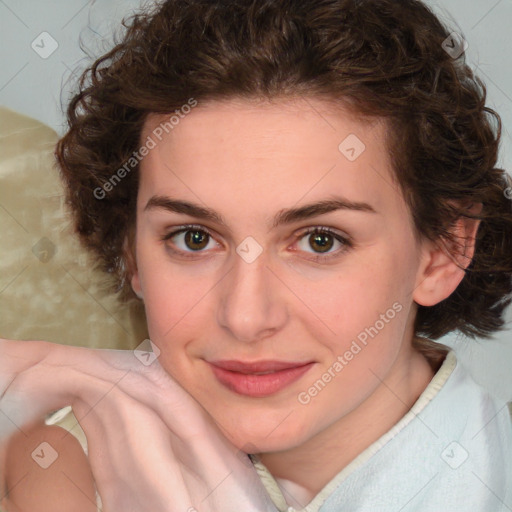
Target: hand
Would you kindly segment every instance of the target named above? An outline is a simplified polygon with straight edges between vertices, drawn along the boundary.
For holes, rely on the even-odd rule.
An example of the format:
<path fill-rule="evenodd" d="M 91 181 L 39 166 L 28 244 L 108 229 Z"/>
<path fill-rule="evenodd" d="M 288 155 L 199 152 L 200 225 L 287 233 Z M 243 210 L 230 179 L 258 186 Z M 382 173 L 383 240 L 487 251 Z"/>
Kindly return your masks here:
<path fill-rule="evenodd" d="M 41 341 L 14 341 L 0 339 L 0 444 L 5 442 L 16 429 L 40 422 L 48 412 L 70 404 L 87 437 L 90 464 L 105 512 L 138 512 L 145 510 L 162 512 L 277 512 L 252 465 L 244 461 L 239 451 L 222 433 L 209 415 L 156 361 L 146 367 L 129 351 L 91 349 L 58 345 Z"/>

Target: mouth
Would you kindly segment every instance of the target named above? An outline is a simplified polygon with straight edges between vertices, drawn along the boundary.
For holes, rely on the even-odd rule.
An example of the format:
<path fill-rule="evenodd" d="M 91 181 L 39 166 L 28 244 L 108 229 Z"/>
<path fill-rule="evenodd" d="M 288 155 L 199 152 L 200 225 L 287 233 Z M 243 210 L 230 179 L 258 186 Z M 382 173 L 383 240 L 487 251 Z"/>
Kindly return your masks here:
<path fill-rule="evenodd" d="M 244 362 L 232 360 L 212 361 L 208 363 L 218 381 L 224 386 L 237 394 L 254 397 L 264 397 L 272 395 L 280 391 L 290 385 L 304 375 L 315 363 L 311 361 L 309 362 L 294 362 L 274 361 Z"/>

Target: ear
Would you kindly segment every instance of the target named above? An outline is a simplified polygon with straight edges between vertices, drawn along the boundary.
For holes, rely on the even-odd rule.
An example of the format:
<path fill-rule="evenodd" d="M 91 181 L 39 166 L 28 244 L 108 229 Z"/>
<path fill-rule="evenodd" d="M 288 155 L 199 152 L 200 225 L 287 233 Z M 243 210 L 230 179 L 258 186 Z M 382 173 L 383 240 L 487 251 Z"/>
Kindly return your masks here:
<path fill-rule="evenodd" d="M 425 306 L 432 306 L 449 297 L 455 290 L 465 276 L 465 272 L 473 257 L 475 249 L 477 231 L 481 220 L 461 216 L 456 221 L 451 230 L 453 241 L 442 239 L 435 241 L 426 240 L 423 244 L 421 262 L 417 275 L 413 299 L 417 304 Z M 481 212 L 482 203 L 468 207 L 468 213 L 477 214 Z"/>
<path fill-rule="evenodd" d="M 129 278 L 132 289 L 139 299 L 143 299 L 142 289 L 138 270 L 136 261 L 135 252 L 135 241 L 133 236 L 128 235 L 125 239 L 123 245 L 123 256 L 125 261 L 125 265 L 127 274 L 127 280 Z"/>

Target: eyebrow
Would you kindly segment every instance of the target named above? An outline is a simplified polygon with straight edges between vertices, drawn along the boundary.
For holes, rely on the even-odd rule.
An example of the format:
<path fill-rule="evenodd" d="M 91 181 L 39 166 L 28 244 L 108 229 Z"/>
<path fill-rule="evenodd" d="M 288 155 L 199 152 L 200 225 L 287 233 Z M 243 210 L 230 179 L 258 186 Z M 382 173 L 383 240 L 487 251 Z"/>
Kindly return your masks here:
<path fill-rule="evenodd" d="M 344 198 L 335 196 L 321 201 L 294 208 L 280 210 L 274 217 L 271 227 L 272 230 L 280 225 L 289 224 L 339 210 L 347 210 L 371 213 L 377 213 L 375 209 L 367 203 L 350 201 Z M 228 226 L 225 220 L 219 213 L 212 209 L 195 204 L 187 201 L 174 199 L 168 196 L 154 195 L 148 201 L 143 211 L 148 211 L 154 209 L 161 209 L 181 214 L 185 214 L 196 218 L 213 222 L 223 226 Z"/>

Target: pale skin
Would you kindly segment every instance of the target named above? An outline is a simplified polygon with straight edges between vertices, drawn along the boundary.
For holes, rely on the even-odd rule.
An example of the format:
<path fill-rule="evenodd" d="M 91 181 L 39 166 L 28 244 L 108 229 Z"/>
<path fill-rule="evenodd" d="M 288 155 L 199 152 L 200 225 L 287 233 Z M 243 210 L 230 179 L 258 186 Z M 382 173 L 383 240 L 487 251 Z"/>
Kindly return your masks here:
<path fill-rule="evenodd" d="M 240 449 L 251 445 L 283 489 L 290 505 L 303 508 L 341 469 L 394 425 L 409 410 L 436 372 L 425 358 L 411 346 L 416 305 L 432 306 L 450 295 L 460 283 L 473 252 L 478 221 L 460 220 L 453 229 L 463 242 L 460 254 L 452 256 L 442 244 L 416 238 L 410 212 L 394 179 L 385 145 L 385 123 L 362 121 L 318 98 L 259 103 L 237 100 L 199 104 L 142 160 L 137 206 L 137 220 L 131 286 L 145 303 L 150 337 L 160 350 L 159 364 L 203 407 L 228 442 Z M 304 376 L 272 396 L 256 398 L 240 395 L 220 384 L 207 362 L 218 359 L 315 362 Z M 372 326 L 396 302 L 403 307 L 308 405 L 299 402 L 297 397 L 320 378 L 366 327 Z M 271 227 L 274 217 L 284 210 L 329 200 L 336 197 L 359 208 L 347 207 Z M 321 252 L 308 241 L 307 228 L 329 228 L 351 242 L 348 247 L 328 234 L 330 260 L 313 261 Z M 147 204 L 155 196 L 192 203 L 216 212 L 223 222 L 165 208 L 162 201 Z M 185 243 L 184 233 L 161 239 L 189 223 L 206 232 L 200 250 Z M 337 148 L 349 134 L 355 134 L 367 148 L 351 162 Z M 264 250 L 252 263 L 247 263 L 235 250 L 249 236 Z M 78 486 L 91 492 L 92 474 L 79 467 L 69 470 Z M 143 142 L 163 118 L 150 116 L 140 137 Z M 24 440 L 19 435 L 10 452 L 23 449 Z M 68 435 L 69 454 L 76 442 Z"/>

